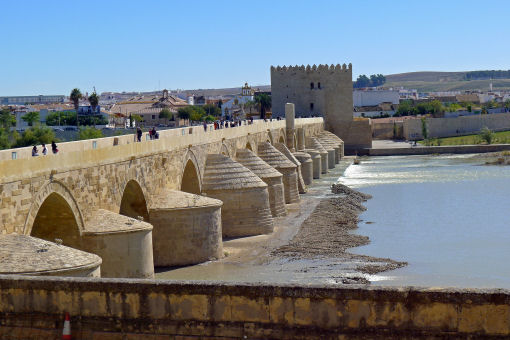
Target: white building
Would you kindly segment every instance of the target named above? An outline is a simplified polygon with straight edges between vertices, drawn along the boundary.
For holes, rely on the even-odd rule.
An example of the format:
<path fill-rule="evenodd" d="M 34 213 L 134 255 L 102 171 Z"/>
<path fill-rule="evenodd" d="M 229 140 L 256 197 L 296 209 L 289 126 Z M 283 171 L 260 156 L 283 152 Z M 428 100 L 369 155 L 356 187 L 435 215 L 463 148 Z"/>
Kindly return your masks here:
<path fill-rule="evenodd" d="M 378 105 L 382 103 L 386 103 L 399 104 L 399 100 L 400 96 L 398 91 L 386 90 L 370 90 L 366 91 L 358 90 L 354 90 L 353 93 L 353 103 L 355 107 L 366 106 L 374 106 Z"/>
<path fill-rule="evenodd" d="M 222 104 L 221 110 L 222 112 L 222 116 L 225 116 L 227 111 L 227 114 L 232 113 L 235 109 L 240 109 L 242 105 L 250 101 L 254 101 L 254 91 L 246 82 L 241 90 L 241 94 L 235 96 L 226 102 Z"/>

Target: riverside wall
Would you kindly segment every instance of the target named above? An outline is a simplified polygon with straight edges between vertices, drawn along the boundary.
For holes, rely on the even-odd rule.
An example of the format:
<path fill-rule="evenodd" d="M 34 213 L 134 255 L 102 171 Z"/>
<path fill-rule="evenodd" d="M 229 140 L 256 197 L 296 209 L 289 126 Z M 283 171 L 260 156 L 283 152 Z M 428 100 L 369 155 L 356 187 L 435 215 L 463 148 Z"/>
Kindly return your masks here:
<path fill-rule="evenodd" d="M 70 313 L 73 339 L 124 339 L 139 338 L 158 339 L 170 336 L 182 338 L 283 338 L 306 339 L 332 338 L 341 339 L 385 339 L 508 338 L 510 334 L 510 291 L 506 290 L 393 288 L 368 286 L 308 286 L 188 282 L 140 280 L 22 277 L 18 276 L 0 276 L 0 338 L 16 339 L 60 338 L 65 311 Z"/>
<path fill-rule="evenodd" d="M 391 148 L 371 149 L 367 149 L 367 155 L 374 156 L 382 156 L 405 155 L 414 155 L 437 154 L 458 154 L 479 153 L 498 152 L 510 150 L 510 144 L 492 144 L 490 145 L 468 145 L 446 146 L 411 147 L 401 148 Z"/>
<path fill-rule="evenodd" d="M 477 134 L 482 128 L 486 127 L 494 131 L 503 131 L 510 130 L 510 113 L 502 113 L 500 114 L 494 114 L 458 117 L 454 118 L 426 118 L 429 138 L 437 138 Z M 420 119 L 409 119 L 404 121 L 404 137 L 408 140 L 419 140 L 423 139 L 422 128 L 422 123 Z"/>

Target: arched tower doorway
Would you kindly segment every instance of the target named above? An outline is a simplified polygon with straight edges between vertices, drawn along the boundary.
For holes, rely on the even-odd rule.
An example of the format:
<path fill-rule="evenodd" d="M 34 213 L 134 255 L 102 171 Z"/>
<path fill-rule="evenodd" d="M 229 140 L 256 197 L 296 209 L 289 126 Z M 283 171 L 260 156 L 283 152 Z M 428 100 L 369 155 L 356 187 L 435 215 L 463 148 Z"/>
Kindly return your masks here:
<path fill-rule="evenodd" d="M 32 236 L 53 242 L 57 239 L 61 239 L 64 245 L 74 248 L 81 248 L 81 240 L 79 227 L 74 213 L 66 199 L 56 192 L 54 192 L 47 196 L 39 208 L 32 227 L 30 234 Z"/>
<path fill-rule="evenodd" d="M 181 189 L 179 190 L 186 192 L 194 194 L 200 195 L 201 192 L 200 187 L 200 183 L 197 169 L 196 169 L 195 165 L 191 159 L 188 159 L 182 176 L 181 185 Z"/>
<path fill-rule="evenodd" d="M 138 182 L 134 180 L 131 180 L 126 184 L 121 201 L 120 210 L 120 214 L 130 217 L 135 218 L 139 216 L 143 217 L 144 221 L 149 222 L 149 217 L 146 200 L 142 189 Z"/>

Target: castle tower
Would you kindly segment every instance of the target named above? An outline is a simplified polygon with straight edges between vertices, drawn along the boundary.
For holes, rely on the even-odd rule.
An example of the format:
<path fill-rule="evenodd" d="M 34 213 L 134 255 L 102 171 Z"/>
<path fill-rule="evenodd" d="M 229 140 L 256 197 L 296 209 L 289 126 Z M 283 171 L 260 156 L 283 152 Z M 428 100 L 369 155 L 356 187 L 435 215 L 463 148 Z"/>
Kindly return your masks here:
<path fill-rule="evenodd" d="M 353 120 L 353 98 L 352 75 L 352 65 L 332 65 L 275 67 L 271 65 L 272 116 L 285 116 L 285 103 L 294 103 L 296 117 L 323 116 L 326 130 L 330 131 L 345 141 L 347 148 L 352 150 L 371 147 L 371 130 L 368 120 L 361 122 Z"/>

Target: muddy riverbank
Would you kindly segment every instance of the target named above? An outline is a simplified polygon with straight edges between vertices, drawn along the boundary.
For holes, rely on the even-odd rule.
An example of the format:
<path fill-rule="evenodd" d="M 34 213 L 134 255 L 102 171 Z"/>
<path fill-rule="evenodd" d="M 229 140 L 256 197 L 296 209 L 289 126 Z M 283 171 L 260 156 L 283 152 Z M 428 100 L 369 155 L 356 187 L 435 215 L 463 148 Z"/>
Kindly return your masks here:
<path fill-rule="evenodd" d="M 356 262 L 355 270 L 369 274 L 373 274 L 402 267 L 408 263 L 395 261 L 390 259 L 351 254 L 347 249 L 368 244 L 370 241 L 368 237 L 352 233 L 358 226 L 360 213 L 366 210 L 362 203 L 372 197 L 370 196 L 338 184 L 340 195 L 322 200 L 301 226 L 296 236 L 287 244 L 273 251 L 270 255 L 298 259 L 321 259 L 333 258 L 347 262 Z"/>
<path fill-rule="evenodd" d="M 275 219 L 275 229 L 273 234 L 224 240 L 224 258 L 199 265 L 177 268 L 156 268 L 156 278 L 165 279 L 216 280 L 242 282 L 325 283 L 368 283 L 370 274 L 400 267 L 405 264 L 387 259 L 353 254 L 349 253 L 348 249 L 369 243 L 369 238 L 351 233 L 357 226 L 360 214 L 364 209 L 362 202 L 370 197 L 346 188 L 336 190 L 336 194 L 331 193 L 331 187 L 352 163 L 352 158 L 346 158 L 336 168 L 309 187 L 308 193 L 301 196 L 301 201 L 296 204 L 287 205 L 288 215 Z"/>

